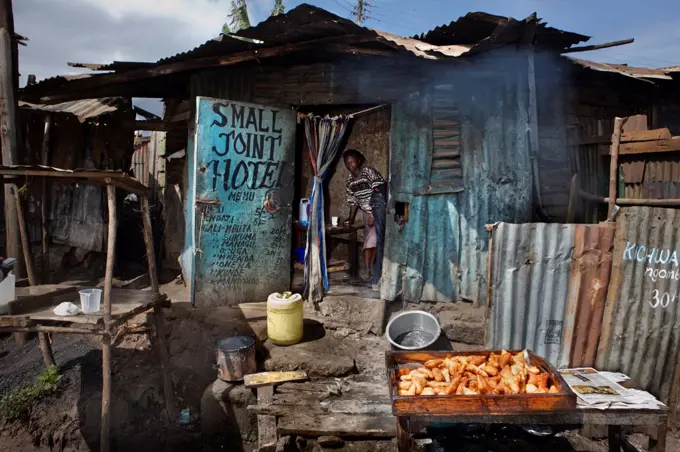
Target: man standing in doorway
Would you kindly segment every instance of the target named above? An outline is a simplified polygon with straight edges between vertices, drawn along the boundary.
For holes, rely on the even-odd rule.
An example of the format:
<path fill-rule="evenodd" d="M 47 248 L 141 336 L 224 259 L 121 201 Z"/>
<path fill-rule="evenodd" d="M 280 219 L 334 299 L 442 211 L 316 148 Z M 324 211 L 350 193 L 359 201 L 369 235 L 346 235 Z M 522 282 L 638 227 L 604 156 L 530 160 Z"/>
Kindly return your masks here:
<path fill-rule="evenodd" d="M 344 162 L 350 173 L 346 182 L 347 201 L 350 208 L 349 219 L 345 222 L 346 226 L 354 224 L 358 208 L 367 214 L 368 224 L 372 222 L 375 229 L 376 247 L 376 253 L 372 271 L 371 286 L 374 291 L 379 291 L 384 251 L 384 245 L 386 218 L 386 210 L 387 188 L 385 180 L 377 170 L 365 164 L 366 159 L 358 150 L 348 149 L 343 154 Z"/>

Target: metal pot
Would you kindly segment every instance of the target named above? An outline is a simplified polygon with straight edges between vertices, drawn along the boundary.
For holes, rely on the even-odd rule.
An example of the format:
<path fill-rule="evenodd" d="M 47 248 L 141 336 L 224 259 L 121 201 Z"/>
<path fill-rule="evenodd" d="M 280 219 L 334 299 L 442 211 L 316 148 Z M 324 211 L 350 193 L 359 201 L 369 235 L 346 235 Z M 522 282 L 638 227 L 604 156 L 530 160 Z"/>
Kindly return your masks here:
<path fill-rule="evenodd" d="M 407 350 L 422 350 L 434 344 L 439 338 L 441 331 L 440 325 L 436 317 L 429 313 L 422 311 L 408 311 L 397 315 L 391 319 L 386 328 L 386 336 L 391 345 L 396 349 Z"/>
<path fill-rule="evenodd" d="M 224 381 L 231 382 L 243 380 L 244 375 L 256 373 L 256 361 L 255 338 L 248 336 L 236 336 L 230 338 L 224 339 L 217 342 L 217 362 L 218 378 Z"/>

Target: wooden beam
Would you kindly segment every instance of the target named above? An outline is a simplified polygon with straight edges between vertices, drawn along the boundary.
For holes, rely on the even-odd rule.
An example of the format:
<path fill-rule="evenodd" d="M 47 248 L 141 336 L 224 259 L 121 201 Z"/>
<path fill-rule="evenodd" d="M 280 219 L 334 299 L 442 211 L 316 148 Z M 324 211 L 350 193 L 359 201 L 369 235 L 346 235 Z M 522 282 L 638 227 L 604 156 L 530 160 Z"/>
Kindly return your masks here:
<path fill-rule="evenodd" d="M 282 383 L 307 380 L 308 378 L 307 374 L 303 371 L 292 371 L 288 372 L 267 372 L 245 375 L 244 378 L 244 386 L 247 388 L 257 388 L 262 386 L 282 384 Z"/>
<path fill-rule="evenodd" d="M 620 142 L 622 143 L 641 142 L 664 140 L 668 140 L 672 139 L 672 135 L 669 129 L 665 128 L 659 129 L 625 132 L 622 134 Z M 579 139 L 579 145 L 598 144 L 611 144 L 611 135 L 598 135 L 594 136 L 583 137 Z"/>
<path fill-rule="evenodd" d="M 615 203 L 622 206 L 647 206 L 670 207 L 676 207 L 680 206 L 680 198 L 660 199 L 647 199 L 625 198 L 616 198 Z M 588 201 L 606 204 L 610 203 L 610 198 L 591 194 L 579 189 L 578 193 L 580 197 Z"/>
<path fill-rule="evenodd" d="M 115 259 L 115 254 L 117 227 L 116 200 L 115 186 L 107 185 L 106 189 L 108 206 L 108 226 L 107 249 L 103 298 L 104 320 L 104 334 L 102 338 L 102 393 L 100 439 L 100 452 L 110 452 L 110 408 L 112 387 L 111 380 L 111 350 L 112 346 L 111 315 L 111 306 L 112 284 Z"/>
<path fill-rule="evenodd" d="M 225 67 L 241 63 L 265 58 L 281 56 L 296 52 L 315 49 L 326 45 L 337 44 L 345 44 L 349 45 L 376 40 L 374 35 L 342 35 L 322 38 L 299 43 L 289 43 L 279 46 L 264 48 L 257 48 L 250 50 L 222 56 L 211 56 L 157 65 L 150 67 L 110 74 L 96 75 L 88 78 L 71 81 L 67 86 L 67 90 L 75 90 L 80 91 L 104 86 L 136 81 L 141 79 L 165 76 L 193 70 L 217 67 Z M 42 101 L 46 102 L 59 100 L 60 95 L 43 97 Z"/>
<path fill-rule="evenodd" d="M 567 49 L 560 53 L 564 54 L 583 52 L 614 47 L 619 46 L 626 45 L 634 42 L 634 37 L 629 39 L 619 40 L 606 43 L 591 45 L 584 46 Z"/>
<path fill-rule="evenodd" d="M 175 128 L 182 127 L 182 124 L 175 123 L 158 119 L 159 120 L 136 120 L 129 122 L 125 123 L 125 126 L 133 130 L 161 131 L 169 131 Z"/>
<path fill-rule="evenodd" d="M 619 150 L 619 155 L 643 154 L 652 153 L 680 151 L 680 138 L 676 139 L 664 140 L 645 142 L 637 142 L 622 144 Z"/>
<path fill-rule="evenodd" d="M 142 196 L 140 200 L 143 225 L 143 231 L 148 267 L 148 271 L 150 279 L 151 291 L 157 295 L 159 292 L 159 284 L 157 268 L 155 256 L 155 251 L 153 239 L 153 234 L 150 210 L 150 206 L 148 196 Z"/>
<path fill-rule="evenodd" d="M 26 272 L 30 285 L 33 286 L 38 285 L 38 281 L 32 264 L 32 253 L 30 247 L 30 241 L 23 212 L 23 207 L 21 204 L 21 198 L 18 189 L 16 185 L 10 185 L 13 187 L 15 204 L 19 229 L 19 234 L 23 252 L 23 256 L 26 268 Z"/>
<path fill-rule="evenodd" d="M 660 129 L 644 130 L 623 132 L 621 139 L 621 142 L 642 142 L 649 141 L 668 140 L 672 139 L 672 134 L 668 128 L 658 128 Z"/>
<path fill-rule="evenodd" d="M 578 173 L 575 173 L 572 178 L 571 183 L 569 196 L 566 223 L 573 223 L 575 218 L 576 204 L 578 196 L 579 180 Z"/>
<path fill-rule="evenodd" d="M 48 283 L 50 273 L 49 269 L 48 248 L 47 212 L 47 178 L 41 179 L 41 261 L 42 269 L 41 280 L 44 284 Z M 51 129 L 52 125 L 52 115 L 48 113 L 45 117 L 45 122 L 41 153 L 41 164 L 48 167 Z"/>
<path fill-rule="evenodd" d="M 275 416 L 263 415 L 258 415 L 258 450 L 261 452 L 275 452 L 277 441 L 277 433 L 276 429 L 277 425 L 277 421 Z M 273 399 L 274 389 L 272 385 L 259 387 L 257 390 L 257 401 L 259 406 L 271 406 Z"/>
<path fill-rule="evenodd" d="M 2 150 L 2 165 L 14 165 L 18 163 L 17 151 L 18 145 L 17 140 L 16 101 L 13 71 L 12 44 L 10 37 L 10 32 L 13 27 L 8 18 L 11 14 L 11 1 L 1 0 L 0 5 L 0 16 L 9 22 L 0 24 L 0 64 L 0 146 Z M 17 277 L 23 277 L 25 273 L 23 264 L 24 260 L 21 254 L 21 249 L 19 233 L 19 221 L 17 215 L 15 198 L 17 194 L 12 191 L 12 187 L 8 185 L 4 187 L 4 200 L 6 255 L 18 259 L 14 270 Z"/>
<path fill-rule="evenodd" d="M 609 182 L 609 199 L 608 218 L 613 214 L 616 202 L 618 183 L 618 161 L 620 141 L 624 119 L 625 118 L 615 117 L 614 128 L 612 138 L 610 167 Z"/>
<path fill-rule="evenodd" d="M 53 352 L 49 338 L 48 333 L 42 332 L 38 333 L 39 341 L 39 347 L 42 353 L 44 362 L 46 367 L 56 366 L 56 362 L 54 357 Z"/>

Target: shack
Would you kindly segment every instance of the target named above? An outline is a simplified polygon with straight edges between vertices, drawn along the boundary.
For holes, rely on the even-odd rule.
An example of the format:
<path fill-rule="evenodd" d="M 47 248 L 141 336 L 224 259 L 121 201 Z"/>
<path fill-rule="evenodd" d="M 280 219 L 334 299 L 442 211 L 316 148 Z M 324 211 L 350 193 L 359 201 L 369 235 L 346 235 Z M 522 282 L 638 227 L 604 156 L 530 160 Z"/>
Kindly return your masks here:
<path fill-rule="evenodd" d="M 263 300 L 269 292 L 281 291 L 292 267 L 293 229 L 291 219 L 298 216 L 298 200 L 309 196 L 313 172 L 305 151 L 301 125 L 285 123 L 295 152 L 276 155 L 293 168 L 276 194 L 284 207 L 264 232 L 246 231 L 262 214 L 262 207 L 271 200 L 269 190 L 235 190 L 241 207 L 225 213 L 212 199 L 229 168 L 219 148 L 210 167 L 197 165 L 197 154 L 210 153 L 212 144 L 195 139 L 198 129 L 224 126 L 230 119 L 216 112 L 200 115 L 197 99 L 210 97 L 223 106 L 233 102 L 252 109 L 262 131 L 275 122 L 262 123 L 262 117 L 283 117 L 291 110 L 332 116 L 381 107 L 354 120 L 346 146 L 364 151 L 370 164 L 389 177 L 388 224 L 380 298 L 388 300 L 485 302 L 488 236 L 484 225 L 496 222 L 562 221 L 567 215 L 570 181 L 577 163 L 568 136 L 583 123 L 570 122 L 580 101 L 568 102 L 578 80 L 585 78 L 587 89 L 604 81 L 592 66 L 561 56 L 589 37 L 552 28 L 533 15 L 523 21 L 475 12 L 413 39 L 362 27 L 317 7 L 304 4 L 233 35 L 223 35 L 192 50 L 152 63 L 117 63 L 96 68 L 110 73 L 25 89 L 24 96 L 48 103 L 104 95 L 155 97 L 167 100 L 164 119 L 139 121 L 135 128 L 167 131 L 167 155 L 186 153 L 184 180 L 169 179 L 165 196 L 182 197 L 184 211 L 175 208 L 164 217 L 165 224 L 184 225 L 185 241 L 181 259 L 194 304 L 205 306 Z M 345 168 L 340 163 L 327 178 L 327 217 L 347 217 L 344 195 Z M 586 112 L 588 122 L 612 117 L 610 108 L 597 114 Z M 607 75 L 637 83 L 643 78 L 617 71 Z M 402 228 L 392 219 L 398 213 L 405 221 Z M 236 217 L 243 230 L 227 225 Z M 257 155 L 252 164 L 268 164 Z M 215 136 L 232 132 L 216 129 Z"/>
<path fill-rule="evenodd" d="M 133 133 L 130 127 L 135 116 L 129 97 L 106 97 L 49 104 L 19 101 L 23 129 L 21 134 L 25 139 L 25 151 L 19 156 L 21 165 L 40 165 L 66 169 L 119 170 L 129 168 L 133 149 Z M 23 187 L 27 228 L 36 266 L 42 274 L 42 282 L 61 280 L 69 276 L 69 272 L 77 268 L 98 277 L 103 266 L 106 241 L 107 220 L 105 194 L 100 187 L 88 185 L 64 184 L 37 180 Z"/>

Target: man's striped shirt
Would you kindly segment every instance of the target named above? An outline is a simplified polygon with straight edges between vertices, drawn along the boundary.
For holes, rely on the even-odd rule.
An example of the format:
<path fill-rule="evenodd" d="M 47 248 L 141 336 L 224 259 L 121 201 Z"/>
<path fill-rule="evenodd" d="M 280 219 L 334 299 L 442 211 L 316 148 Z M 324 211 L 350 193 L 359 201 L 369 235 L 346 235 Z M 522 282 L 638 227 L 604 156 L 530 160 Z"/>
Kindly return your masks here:
<path fill-rule="evenodd" d="M 374 192 L 384 192 L 385 188 L 385 181 L 381 174 L 373 168 L 367 166 L 363 166 L 358 176 L 354 176 L 351 172 L 348 176 L 346 184 L 347 200 L 350 207 L 357 206 L 367 213 L 371 213 L 370 201 L 371 197 Z"/>

